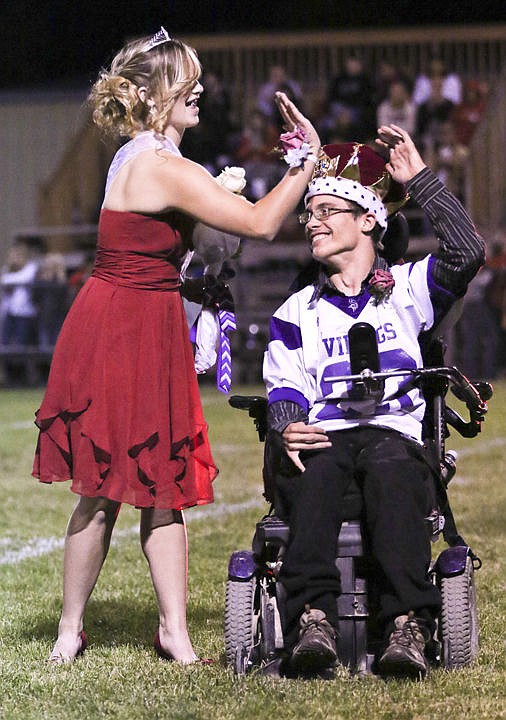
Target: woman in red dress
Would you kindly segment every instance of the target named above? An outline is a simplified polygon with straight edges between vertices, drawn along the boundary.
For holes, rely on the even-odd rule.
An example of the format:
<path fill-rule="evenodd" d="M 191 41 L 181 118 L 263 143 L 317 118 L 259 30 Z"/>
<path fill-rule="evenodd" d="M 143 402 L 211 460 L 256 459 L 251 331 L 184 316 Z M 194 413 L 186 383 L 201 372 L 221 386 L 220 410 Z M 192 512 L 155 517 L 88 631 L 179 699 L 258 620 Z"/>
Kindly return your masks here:
<path fill-rule="evenodd" d="M 287 214 L 293 211 L 311 176 L 320 143 L 315 129 L 285 96 L 279 95 L 278 103 L 288 129 L 301 128 L 311 149 L 306 161 L 288 169 L 282 181 L 255 205 L 219 186 L 204 168 L 180 155 L 178 148 L 185 130 L 198 125 L 201 69 L 195 50 L 169 37 L 163 29 L 153 37 L 130 42 L 116 56 L 109 71 L 101 73 L 90 94 L 95 123 L 102 129 L 131 139 L 119 150 L 111 164 L 99 223 L 97 252 L 93 272 L 71 307 L 57 342 L 46 392 L 35 422 L 40 430 L 33 473 L 43 483 L 72 480 L 71 489 L 80 496 L 67 527 L 64 560 L 63 605 L 57 640 L 49 659 L 55 663 L 71 662 L 87 647 L 82 617 L 107 553 L 113 528 L 122 502 L 140 508 L 140 536 L 159 606 L 159 624 L 154 646 L 160 656 L 187 664 L 197 660 L 186 626 L 187 542 L 182 509 L 212 501 L 212 482 L 217 473 L 208 442 L 180 290 L 182 261 L 190 245 L 188 231 L 196 220 L 237 236 L 273 240 Z"/>

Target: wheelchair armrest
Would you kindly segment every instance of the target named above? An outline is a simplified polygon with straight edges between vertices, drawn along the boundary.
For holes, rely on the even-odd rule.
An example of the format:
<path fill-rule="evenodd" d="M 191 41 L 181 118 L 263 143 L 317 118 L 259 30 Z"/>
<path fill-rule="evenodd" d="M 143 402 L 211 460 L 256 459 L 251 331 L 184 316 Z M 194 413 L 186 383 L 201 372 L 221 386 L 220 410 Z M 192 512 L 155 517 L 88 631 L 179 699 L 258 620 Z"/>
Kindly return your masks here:
<path fill-rule="evenodd" d="M 267 408 L 267 399 L 264 397 L 255 395 L 251 396 L 233 395 L 228 400 L 229 404 L 236 409 L 250 410 L 250 416 L 255 417 L 259 409 L 263 407 Z"/>
<path fill-rule="evenodd" d="M 268 405 L 267 398 L 260 396 L 247 396 L 233 395 L 228 400 L 229 404 L 235 409 L 248 410 L 249 415 L 254 421 L 259 437 L 260 441 L 264 441 L 267 431 L 267 409 Z"/>

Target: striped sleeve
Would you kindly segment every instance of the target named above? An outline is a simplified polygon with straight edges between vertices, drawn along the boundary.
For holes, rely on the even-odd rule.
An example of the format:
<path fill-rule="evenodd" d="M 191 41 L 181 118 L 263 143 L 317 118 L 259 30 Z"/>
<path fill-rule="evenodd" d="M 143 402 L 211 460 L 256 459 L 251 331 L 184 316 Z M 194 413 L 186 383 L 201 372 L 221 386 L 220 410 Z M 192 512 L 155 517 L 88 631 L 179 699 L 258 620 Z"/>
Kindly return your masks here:
<path fill-rule="evenodd" d="M 483 240 L 476 230 L 468 214 L 460 202 L 433 173 L 430 169 L 426 168 L 407 183 L 407 191 L 416 203 L 424 210 L 432 225 L 439 242 L 439 249 L 434 255 L 435 260 L 432 266 L 432 276 L 435 284 L 461 297 L 465 292 L 468 284 L 485 261 L 485 248 Z"/>

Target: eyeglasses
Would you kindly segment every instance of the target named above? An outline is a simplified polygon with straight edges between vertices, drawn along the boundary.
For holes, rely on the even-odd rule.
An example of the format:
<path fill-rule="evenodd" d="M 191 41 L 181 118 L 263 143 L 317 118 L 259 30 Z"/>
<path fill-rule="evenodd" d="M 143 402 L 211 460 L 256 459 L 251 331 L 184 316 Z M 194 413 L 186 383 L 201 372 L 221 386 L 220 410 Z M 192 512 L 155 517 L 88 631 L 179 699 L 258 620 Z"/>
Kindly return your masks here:
<path fill-rule="evenodd" d="M 303 225 L 306 225 L 310 220 L 313 215 L 319 221 L 328 219 L 332 215 L 342 213 L 351 213 L 355 212 L 351 209 L 347 209 L 326 207 L 321 207 L 313 211 L 307 211 L 302 213 L 298 215 L 298 222 Z"/>

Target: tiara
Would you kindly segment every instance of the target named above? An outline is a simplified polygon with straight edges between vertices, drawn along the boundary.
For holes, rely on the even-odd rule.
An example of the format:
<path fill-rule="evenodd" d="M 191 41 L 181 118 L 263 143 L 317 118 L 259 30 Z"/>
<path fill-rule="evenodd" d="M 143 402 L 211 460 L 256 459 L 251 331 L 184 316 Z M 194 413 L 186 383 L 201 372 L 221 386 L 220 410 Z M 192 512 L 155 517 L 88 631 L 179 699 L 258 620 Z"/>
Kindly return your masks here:
<path fill-rule="evenodd" d="M 162 25 L 160 30 L 152 36 L 148 42 L 149 49 L 151 49 L 158 45 L 162 44 L 172 39 L 171 38 L 165 28 Z"/>

